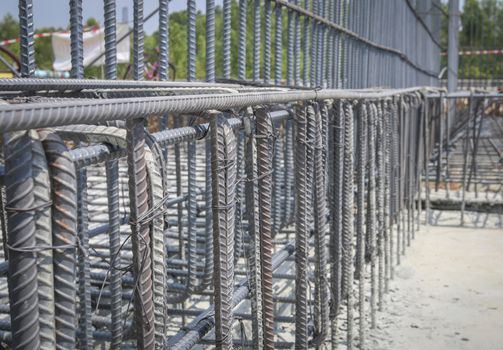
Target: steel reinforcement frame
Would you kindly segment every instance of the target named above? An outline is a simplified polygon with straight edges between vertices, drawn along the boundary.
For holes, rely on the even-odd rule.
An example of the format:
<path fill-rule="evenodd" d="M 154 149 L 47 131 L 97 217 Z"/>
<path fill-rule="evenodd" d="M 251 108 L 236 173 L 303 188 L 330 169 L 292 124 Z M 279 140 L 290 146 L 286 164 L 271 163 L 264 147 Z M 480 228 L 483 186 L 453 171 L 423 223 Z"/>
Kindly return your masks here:
<path fill-rule="evenodd" d="M 196 81 L 196 1 L 187 0 L 187 81 L 168 81 L 169 49 L 168 0 L 159 0 L 159 81 L 144 81 L 144 17 L 142 0 L 133 0 L 133 81 L 117 80 L 115 0 L 104 0 L 105 53 L 105 80 L 84 79 L 82 17 L 82 0 L 69 0 L 72 60 L 72 80 L 34 79 L 33 1 L 19 0 L 21 78 L 0 80 L 0 128 L 2 135 L 0 216 L 3 254 L 0 277 L 0 342 L 16 349 L 91 348 L 190 349 L 198 344 L 223 349 L 319 348 L 344 342 L 348 348 L 365 348 L 367 326 L 376 327 L 376 313 L 385 308 L 389 281 L 420 224 L 421 177 L 434 150 L 432 124 L 442 99 L 436 99 L 440 56 L 435 0 L 238 1 L 237 27 L 233 29 L 231 0 L 222 0 L 222 36 L 215 35 L 215 1 L 206 1 L 205 82 Z M 221 77 L 216 77 L 216 42 L 221 41 Z M 252 57 L 251 80 L 247 75 L 247 57 Z M 238 31 L 236 47 L 232 48 L 232 30 Z M 251 55 L 247 54 L 247 37 L 253 42 Z M 236 72 L 232 70 L 232 59 L 238 60 Z"/>

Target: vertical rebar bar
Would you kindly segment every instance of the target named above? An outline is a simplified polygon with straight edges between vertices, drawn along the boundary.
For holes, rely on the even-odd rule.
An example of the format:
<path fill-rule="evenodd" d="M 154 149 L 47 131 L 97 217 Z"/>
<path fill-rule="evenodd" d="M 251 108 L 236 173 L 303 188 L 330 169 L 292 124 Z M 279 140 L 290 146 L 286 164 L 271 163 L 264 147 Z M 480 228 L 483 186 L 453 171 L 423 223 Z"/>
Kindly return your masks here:
<path fill-rule="evenodd" d="M 430 225 L 430 190 L 429 171 L 430 149 L 430 132 L 429 128 L 430 122 L 430 100 L 426 100 L 425 104 L 424 129 L 424 173 L 425 195 L 425 226 Z"/>
<path fill-rule="evenodd" d="M 35 61 L 34 38 L 33 9 L 33 0 L 19 0 L 19 7 L 20 41 L 20 49 L 21 75 L 24 77 L 29 77 L 33 75 L 35 70 Z"/>
<path fill-rule="evenodd" d="M 239 0 L 239 7 L 238 11 L 239 15 L 238 22 L 239 26 L 238 31 L 238 80 L 246 80 L 246 50 L 247 42 L 246 38 L 247 34 L 247 0 Z"/>
<path fill-rule="evenodd" d="M 91 316 L 92 312 L 91 307 L 91 290 L 90 267 L 90 262 L 88 258 L 89 253 L 88 216 L 87 177 L 87 169 L 83 168 L 78 170 L 77 177 L 77 209 L 78 207 L 77 217 L 78 221 L 77 230 L 80 247 L 78 251 L 79 298 L 79 349 L 93 349 L 93 344 L 92 327 Z"/>
<path fill-rule="evenodd" d="M 211 118 L 210 126 L 212 150 L 211 159 L 212 177 L 213 217 L 214 264 L 215 329 L 216 349 L 233 349 L 232 332 L 233 317 L 234 265 L 234 241 L 235 219 L 235 196 L 236 174 L 236 140 L 232 129 L 221 113 L 219 113 Z"/>
<path fill-rule="evenodd" d="M 272 281 L 272 257 L 273 251 L 272 232 L 273 228 L 272 213 L 272 169 L 274 141 L 275 136 L 272 123 L 266 109 L 257 109 L 256 114 L 257 164 L 258 188 L 258 203 L 260 210 L 259 230 L 260 238 L 260 245 L 262 304 L 264 336 L 263 349 L 274 349 L 274 311 Z"/>
<path fill-rule="evenodd" d="M 376 125 L 376 148 L 377 146 L 376 157 L 377 183 L 377 214 L 378 218 L 377 243 L 378 269 L 378 303 L 379 311 L 383 311 L 383 302 L 385 274 L 385 237 L 386 235 L 385 226 L 386 228 L 385 219 L 385 147 L 383 133 L 383 102 L 379 101 L 377 106 Z"/>
<path fill-rule="evenodd" d="M 213 275 L 213 234 L 212 230 L 213 224 L 213 218 L 211 214 L 212 208 L 212 194 L 211 161 L 211 138 L 207 137 L 205 139 L 205 234 L 205 241 L 206 241 L 204 273 L 203 285 L 207 286 L 211 284 Z M 181 210 L 179 206 L 178 216 L 180 216 Z"/>
<path fill-rule="evenodd" d="M 83 78 L 84 72 L 84 68 L 83 61 L 84 57 L 83 48 L 83 29 L 82 4 L 82 0 L 70 0 L 70 21 L 71 43 L 71 61 L 72 65 L 71 74 L 72 78 L 80 79 Z"/>
<path fill-rule="evenodd" d="M 287 50 L 286 81 L 288 86 L 294 85 L 294 63 L 296 58 L 294 57 L 295 51 L 294 53 L 295 43 L 295 15 L 294 11 L 289 8 L 287 10 Z"/>
<path fill-rule="evenodd" d="M 282 8 L 280 4 L 276 2 L 275 7 L 275 66 L 275 70 L 274 81 L 275 85 L 280 85 L 282 78 L 282 32 L 283 34 L 282 25 Z"/>
<path fill-rule="evenodd" d="M 195 81 L 196 77 L 196 47 L 197 43 L 196 32 L 196 0 L 187 0 L 187 16 L 188 20 L 187 25 L 187 78 L 188 81 Z"/>
<path fill-rule="evenodd" d="M 310 74 L 309 70 L 311 57 L 310 48 L 311 43 L 310 38 L 310 20 L 308 16 L 304 16 L 304 21 L 303 48 L 303 85 L 307 87 L 310 86 Z M 310 0 L 304 0 L 304 8 L 309 11 L 310 9 Z"/>
<path fill-rule="evenodd" d="M 357 209 L 356 222 L 356 270 L 358 281 L 358 296 L 359 320 L 359 348 L 365 349 L 365 318 L 366 320 L 365 310 L 365 233 L 364 228 L 365 222 L 365 181 L 367 158 L 367 150 L 369 147 L 366 141 L 371 142 L 368 138 L 367 134 L 368 130 L 368 107 L 366 103 L 362 101 L 359 105 L 359 112 L 357 118 L 357 136 L 358 140 L 356 161 L 357 169 L 357 192 L 356 205 Z M 369 183 L 370 181 L 370 174 L 369 175 Z"/>
<path fill-rule="evenodd" d="M 309 233 L 307 217 L 307 206 L 308 202 L 307 183 L 307 126 L 306 111 L 305 107 L 300 105 L 296 110 L 296 148 L 295 153 L 296 161 L 295 168 L 296 172 L 295 176 L 296 188 L 296 227 L 295 250 L 296 284 L 295 286 L 296 298 L 295 308 L 296 312 L 295 335 L 295 348 L 299 350 L 307 348 L 308 344 L 307 314 L 308 310 L 307 297 L 307 277 L 308 237 Z"/>
<path fill-rule="evenodd" d="M 145 160 L 145 137 L 142 119 L 134 119 L 127 122 L 128 177 L 129 183 L 130 211 L 130 222 L 132 234 L 133 266 L 135 279 L 134 310 L 137 340 L 137 348 L 142 349 L 154 349 L 154 313 L 152 279 L 151 250 L 151 239 L 148 225 L 142 221 L 149 208 L 148 200 L 147 175 Z"/>
<path fill-rule="evenodd" d="M 116 0 L 104 0 L 104 13 L 105 35 L 105 60 L 106 78 L 113 80 L 117 78 L 117 70 L 116 63 L 117 65 L 116 36 Z M 163 51 L 162 38 L 161 41 L 161 69 L 160 75 L 162 76 L 163 69 L 162 60 L 163 55 Z M 168 0 L 159 0 L 162 2 Z M 159 32 L 162 33 L 161 27 Z M 162 12 L 162 6 L 160 7 Z"/>
<path fill-rule="evenodd" d="M 106 163 L 107 190 L 108 202 L 108 216 L 110 231 L 109 243 L 110 247 L 110 291 L 111 295 L 110 299 L 111 309 L 111 325 L 110 329 L 112 337 L 110 347 L 115 350 L 121 348 L 122 344 L 123 331 L 122 312 L 122 278 L 120 245 L 121 245 L 119 208 L 119 167 L 118 160 L 111 160 Z"/>
<path fill-rule="evenodd" d="M 253 317 L 252 321 L 253 349 L 255 350 L 263 348 L 263 341 L 264 337 L 262 324 L 263 320 L 262 303 L 262 290 L 258 287 L 262 284 L 261 279 L 260 241 L 259 232 L 259 219 L 258 196 L 257 175 L 255 129 L 254 121 L 250 116 L 251 113 L 247 113 L 244 119 L 246 134 L 245 168 L 246 174 L 246 215 L 249 225 L 250 244 L 249 263 L 249 284 L 251 304 L 251 310 Z"/>
<path fill-rule="evenodd" d="M 215 0 L 206 0 L 206 82 L 215 82 Z M 225 57 L 225 50 L 224 55 Z"/>
<path fill-rule="evenodd" d="M 314 204 L 315 260 L 315 274 L 317 281 L 315 288 L 315 300 L 319 301 L 316 306 L 318 310 L 315 321 L 316 321 L 315 328 L 316 330 L 315 341 L 318 347 L 323 345 L 326 338 L 328 327 L 329 295 L 327 294 L 328 288 L 326 275 L 327 271 L 326 242 L 327 220 L 326 215 L 327 211 L 326 194 L 326 184 L 325 180 L 326 170 L 325 166 L 326 162 L 324 155 L 326 148 L 326 127 L 323 122 L 321 115 L 329 112 L 324 108 L 321 112 L 319 106 L 316 106 L 315 112 L 315 128 L 316 134 L 314 142 Z"/>
<path fill-rule="evenodd" d="M 76 342 L 76 292 L 77 288 L 74 282 L 76 277 L 76 259 L 77 227 L 77 214 L 76 175 L 73 162 L 66 146 L 59 136 L 49 131 L 39 131 L 40 138 L 44 147 L 51 177 L 52 193 L 52 209 L 53 245 L 61 248 L 53 250 L 53 258 L 55 309 L 56 341 L 56 349 L 62 349 L 75 348 Z"/>
<path fill-rule="evenodd" d="M 344 153 L 344 113 L 342 100 L 334 101 L 334 109 L 332 125 L 333 143 L 333 152 L 329 152 L 329 157 L 334 160 L 328 164 L 332 164 L 333 172 L 332 178 L 330 183 L 332 187 L 331 208 L 331 212 L 333 216 L 331 219 L 331 240 L 330 244 L 331 252 L 330 256 L 331 260 L 331 302 L 330 317 L 332 321 L 331 328 L 331 339 L 332 347 L 335 347 L 337 342 L 337 317 L 339 310 L 341 299 L 341 262 L 342 249 L 341 245 L 342 229 L 342 177 Z"/>
<path fill-rule="evenodd" d="M 368 253 L 371 266 L 370 276 L 371 278 L 370 303 L 371 329 L 376 327 L 376 299 L 377 295 L 376 264 L 376 182 L 375 155 L 376 147 L 375 143 L 376 135 L 376 128 L 377 110 L 376 106 L 373 102 L 369 107 L 369 115 L 370 117 L 368 123 L 369 144 L 368 151 L 368 175 L 369 179 L 368 186 L 367 221 L 367 229 L 366 233 L 368 238 Z"/>
<path fill-rule="evenodd" d="M 343 182 L 342 201 L 343 205 L 342 226 L 342 245 L 343 273 L 345 281 L 345 289 L 343 292 L 346 299 L 347 310 L 347 349 L 350 350 L 353 348 L 353 295 L 352 291 L 353 281 L 353 271 L 352 267 L 353 253 L 352 241 L 354 232 L 353 227 L 353 185 L 353 115 L 353 108 L 351 102 L 346 102 L 344 106 L 344 149 L 343 172 Z"/>
<path fill-rule="evenodd" d="M 265 0 L 264 3 L 265 8 L 264 9 L 264 54 L 263 58 L 264 70 L 264 83 L 269 85 L 271 77 L 271 27 L 272 7 L 271 0 Z"/>
<path fill-rule="evenodd" d="M 301 37 L 300 16 L 297 12 L 293 12 L 293 20 L 294 24 L 293 25 L 295 32 L 294 46 L 293 50 L 294 58 L 294 80 L 296 86 L 302 86 L 302 81 L 300 77 L 301 75 Z M 299 5 L 301 0 L 293 0 L 293 4 Z"/>
<path fill-rule="evenodd" d="M 222 60 L 223 68 L 223 79 L 229 79 L 231 75 L 231 0 L 223 0 L 223 7 L 222 44 L 223 62 Z"/>
<path fill-rule="evenodd" d="M 162 82 L 169 79 L 168 69 L 169 59 L 169 0 L 159 0 L 159 65 L 159 77 Z"/>
<path fill-rule="evenodd" d="M 44 207 L 37 211 L 35 215 L 36 241 L 38 246 L 44 246 L 49 247 L 53 245 L 52 232 L 52 219 L 50 206 L 47 206 L 51 199 L 50 175 L 43 147 L 39 139 L 38 133 L 31 131 L 29 135 L 33 138 L 32 149 L 33 178 L 34 184 L 33 194 L 34 196 L 34 205 Z M 38 252 L 37 270 L 40 325 L 40 349 L 47 350 L 55 348 L 55 319 L 54 290 L 53 257 L 53 250 L 43 250 Z"/>
<path fill-rule="evenodd" d="M 27 210 L 25 208 L 34 208 L 35 199 L 33 192 L 34 187 L 32 163 L 33 159 L 32 150 L 32 140 L 27 131 L 18 131 L 4 134 L 5 166 L 6 205 L 8 229 L 9 267 L 9 275 L 8 282 L 11 319 L 12 343 L 13 349 L 34 349 L 40 346 L 40 333 L 38 298 L 37 265 L 37 255 L 34 251 L 28 250 L 36 246 L 35 209 Z"/>
<path fill-rule="evenodd" d="M 384 246 L 385 283 L 384 289 L 387 294 L 389 290 L 389 281 L 391 277 L 392 254 L 392 250 L 391 246 L 392 238 L 391 211 L 391 206 L 390 189 L 391 185 L 390 166 L 391 157 L 389 137 L 389 105 L 388 101 L 383 101 L 382 112 L 382 138 L 384 153 L 384 169 L 382 175 L 384 179 L 384 211 L 383 224 Z"/>
<path fill-rule="evenodd" d="M 259 82 L 260 78 L 260 65 L 261 43 L 261 0 L 253 0 L 253 81 Z"/>
<path fill-rule="evenodd" d="M 294 166 L 295 168 L 294 159 L 294 128 L 293 123 L 291 119 L 286 120 L 284 134 L 285 132 L 285 138 L 284 145 L 285 143 L 284 162 L 284 177 L 285 175 L 284 184 L 285 188 L 284 192 L 285 200 L 287 201 L 285 206 L 283 223 L 285 226 L 291 223 L 293 220 L 292 216 L 294 212 L 294 202 L 295 202 L 293 193 L 294 177 Z"/>

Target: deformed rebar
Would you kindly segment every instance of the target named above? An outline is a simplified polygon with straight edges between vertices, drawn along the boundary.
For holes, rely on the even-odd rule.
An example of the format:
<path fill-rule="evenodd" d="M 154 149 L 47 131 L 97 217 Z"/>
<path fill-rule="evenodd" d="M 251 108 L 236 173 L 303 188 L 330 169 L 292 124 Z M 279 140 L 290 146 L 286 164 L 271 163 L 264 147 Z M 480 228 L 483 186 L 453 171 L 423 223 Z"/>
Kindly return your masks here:
<path fill-rule="evenodd" d="M 262 306 L 263 319 L 262 324 L 264 331 L 264 338 L 263 349 L 273 349 L 275 340 L 274 331 L 274 314 L 272 280 L 272 262 L 273 246 L 272 237 L 273 233 L 272 202 L 272 165 L 274 142 L 275 137 L 272 123 L 270 117 L 265 109 L 257 109 L 256 115 L 257 163 L 258 188 L 259 222 L 260 251 L 261 269 L 261 284 Z"/>
<path fill-rule="evenodd" d="M 39 132 L 42 143 L 45 151 L 51 177 L 52 189 L 52 205 L 53 247 L 54 245 L 53 257 L 55 312 L 56 340 L 56 349 L 75 348 L 76 338 L 76 308 L 75 301 L 77 288 L 74 282 L 76 277 L 77 213 L 76 180 L 75 167 L 68 150 L 61 138 L 51 131 L 45 130 Z"/>
<path fill-rule="evenodd" d="M 6 188 L 6 206 L 9 235 L 8 240 L 9 264 L 9 297 L 11 312 L 13 349 L 31 349 L 40 347 L 40 332 L 38 298 L 37 267 L 35 214 L 37 209 L 34 194 L 33 168 L 32 139 L 28 131 L 22 131 L 5 134 L 4 141 L 6 156 L 5 160 L 6 172 L 5 184 Z M 41 209 L 50 204 L 50 202 L 38 203 Z"/>
<path fill-rule="evenodd" d="M 217 349 L 232 349 L 233 303 L 232 299 L 234 290 L 234 249 L 235 209 L 236 163 L 236 141 L 233 131 L 222 114 L 215 114 L 211 120 L 212 154 L 211 158 L 212 174 L 212 195 L 214 258 L 215 333 Z"/>
<path fill-rule="evenodd" d="M 342 199 L 343 206 L 342 219 L 342 247 L 343 273 L 344 283 L 343 296 L 346 301 L 347 315 L 347 346 L 348 350 L 352 349 L 353 343 L 353 294 L 352 290 L 353 282 L 352 264 L 353 256 L 353 249 L 352 245 L 353 233 L 353 163 L 353 109 L 352 102 L 348 101 L 344 105 L 344 145 Z"/>
<path fill-rule="evenodd" d="M 143 127 L 143 119 L 128 121 L 127 136 L 128 162 L 128 177 L 130 192 L 130 222 L 132 234 L 131 239 L 133 247 L 133 261 L 134 275 L 136 280 L 135 285 L 134 310 L 137 333 L 137 346 L 141 349 L 154 349 L 154 311 L 152 281 L 151 248 L 151 239 L 148 224 L 145 220 L 149 210 L 147 180 L 147 173 L 145 161 L 145 137 Z"/>
<path fill-rule="evenodd" d="M 358 140 L 357 147 L 356 165 L 357 169 L 356 180 L 357 187 L 356 208 L 357 206 L 356 225 L 356 271 L 358 278 L 358 291 L 359 325 L 359 344 L 363 350 L 365 346 L 365 276 L 366 278 L 365 267 L 366 237 L 369 230 L 367 225 L 367 231 L 364 230 L 365 224 L 365 195 L 366 191 L 365 186 L 367 159 L 371 157 L 368 151 L 369 145 L 372 141 L 367 137 L 368 131 L 368 126 L 371 122 L 368 117 L 368 105 L 364 102 L 360 102 L 358 107 L 357 124 L 357 136 Z M 367 215 L 368 213 L 370 208 L 367 208 Z M 370 183 L 370 173 L 368 178 Z M 370 187 L 368 191 L 370 194 Z"/>
<path fill-rule="evenodd" d="M 297 106 L 295 119 L 296 125 L 296 161 L 295 165 L 296 171 L 295 177 L 296 199 L 296 236 L 295 240 L 296 244 L 295 261 L 296 280 L 295 289 L 296 301 L 295 308 L 296 312 L 295 339 L 296 349 L 306 349 L 308 345 L 307 312 L 307 275 L 308 239 L 308 224 L 307 206 L 308 199 L 307 186 L 307 129 L 306 106 Z"/>

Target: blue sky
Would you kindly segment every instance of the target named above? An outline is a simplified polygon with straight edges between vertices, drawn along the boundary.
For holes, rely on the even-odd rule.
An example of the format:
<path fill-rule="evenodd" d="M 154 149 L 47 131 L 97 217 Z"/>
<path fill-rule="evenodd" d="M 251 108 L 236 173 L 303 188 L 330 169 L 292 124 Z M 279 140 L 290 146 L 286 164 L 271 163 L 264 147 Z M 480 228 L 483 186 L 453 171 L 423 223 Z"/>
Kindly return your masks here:
<path fill-rule="evenodd" d="M 51 26 L 62 27 L 67 27 L 69 22 L 69 0 L 33 0 L 34 6 L 34 19 L 36 28 Z M 103 0 L 84 0 L 83 12 L 84 10 L 84 19 L 90 17 L 94 17 L 101 23 L 103 23 Z M 17 18 L 18 12 L 18 0 L 0 0 L 0 19 L 9 12 Z M 118 20 L 122 20 L 122 8 L 128 7 L 129 21 L 132 21 L 132 0 L 117 0 L 117 16 Z M 186 8 L 186 0 L 172 0 L 170 3 L 170 11 L 178 11 Z M 145 6 L 144 10 L 145 16 L 155 9 L 159 0 L 145 0 Z M 156 30 L 158 18 L 155 16 L 150 21 L 145 24 L 145 30 L 149 34 Z M 197 8 L 204 12 L 205 4 L 205 0 L 196 0 Z M 216 0 L 217 5 L 221 5 L 222 0 Z M 460 0 L 461 9 L 465 0 Z"/>

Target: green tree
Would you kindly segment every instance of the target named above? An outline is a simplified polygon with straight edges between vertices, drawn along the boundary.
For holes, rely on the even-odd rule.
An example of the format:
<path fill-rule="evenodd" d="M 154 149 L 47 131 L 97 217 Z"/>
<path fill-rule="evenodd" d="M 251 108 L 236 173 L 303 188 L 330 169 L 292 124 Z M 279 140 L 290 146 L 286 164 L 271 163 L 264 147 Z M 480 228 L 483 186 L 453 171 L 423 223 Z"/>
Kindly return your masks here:
<path fill-rule="evenodd" d="M 99 22 L 93 17 L 89 17 L 86 21 L 85 26 L 88 27 L 99 27 Z"/>
<path fill-rule="evenodd" d="M 0 22 L 0 40 L 5 40 L 14 39 L 19 37 L 19 24 L 16 18 L 9 14 L 6 14 Z M 11 51 L 17 56 L 19 56 L 19 43 L 15 43 L 4 47 Z M 0 63 L 0 71 L 9 71 L 2 61 Z M 9 63 L 13 63 L 9 57 L 2 53 L 0 53 Z"/>

